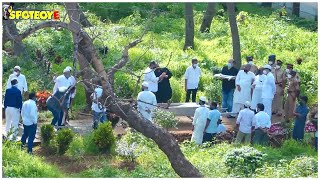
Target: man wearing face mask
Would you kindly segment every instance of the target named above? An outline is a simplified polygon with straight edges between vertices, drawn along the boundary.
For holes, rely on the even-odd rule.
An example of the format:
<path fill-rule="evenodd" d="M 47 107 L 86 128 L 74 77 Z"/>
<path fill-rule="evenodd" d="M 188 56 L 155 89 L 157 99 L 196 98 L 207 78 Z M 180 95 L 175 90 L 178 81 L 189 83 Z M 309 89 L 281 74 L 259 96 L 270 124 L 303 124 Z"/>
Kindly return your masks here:
<path fill-rule="evenodd" d="M 157 66 L 157 63 L 155 61 L 151 61 L 149 64 L 149 67 L 145 70 L 144 75 L 144 81 L 148 83 L 149 88 L 148 89 L 156 95 L 156 94 L 158 90 L 158 82 L 164 78 L 166 77 L 167 79 L 168 75 L 164 72 L 158 77 L 156 77 L 155 72 L 154 72 Z"/>
<path fill-rule="evenodd" d="M 72 85 L 72 81 L 70 77 L 71 77 L 71 73 L 69 69 L 64 69 L 63 71 L 63 75 L 58 76 L 55 80 L 55 83 L 53 91 L 52 95 L 53 94 L 61 87 L 70 87 Z"/>
<path fill-rule="evenodd" d="M 253 57 L 252 56 L 248 56 L 246 57 L 247 63 L 248 64 L 252 65 L 251 66 L 250 71 L 254 73 L 255 75 L 257 73 L 258 69 L 258 67 L 257 66 L 253 64 Z M 244 70 L 245 65 L 243 65 L 240 69 L 240 70 Z"/>
<path fill-rule="evenodd" d="M 292 72 L 294 67 L 293 64 L 287 63 L 287 65 L 286 74 L 290 74 Z M 295 74 L 297 80 L 300 86 L 300 77 L 298 73 L 296 72 L 295 71 L 296 76 Z"/>
<path fill-rule="evenodd" d="M 234 115 L 238 113 L 239 113 L 240 110 L 244 108 L 244 105 L 246 101 L 251 101 L 251 86 L 253 83 L 255 79 L 255 75 L 250 70 L 251 66 L 252 65 L 248 64 L 246 66 L 245 64 L 244 70 L 240 70 L 236 77 L 236 82 L 235 80 L 236 85 L 236 89 L 234 93 L 234 95 L 232 111 L 233 116 L 229 116 L 231 117 L 235 117 Z"/>
<path fill-rule="evenodd" d="M 272 68 L 273 70 L 275 68 L 276 64 L 275 63 L 276 59 L 276 55 L 272 54 L 273 55 L 269 55 L 268 58 L 268 66 L 269 64 Z"/>
<path fill-rule="evenodd" d="M 302 141 L 304 137 L 304 132 L 307 116 L 308 112 L 309 114 L 309 109 L 307 105 L 308 98 L 306 97 L 308 96 L 301 96 L 299 100 L 299 104 L 296 108 L 295 112 L 293 112 L 293 114 L 296 118 L 295 119 L 293 131 L 293 139 L 297 140 Z"/>
<path fill-rule="evenodd" d="M 271 74 L 272 68 L 270 65 L 265 65 L 264 67 L 263 74 L 266 75 L 266 78 L 263 83 L 262 90 L 262 101 L 265 108 L 265 110 L 264 110 L 270 117 L 271 119 L 272 115 L 272 101 L 276 92 L 275 79 L 272 73 Z"/>
<path fill-rule="evenodd" d="M 185 84 L 186 98 L 186 102 L 189 102 L 191 93 L 192 93 L 192 102 L 196 102 L 196 95 L 198 88 L 199 83 L 201 74 L 201 70 L 199 66 L 198 65 L 198 60 L 196 59 L 192 59 L 192 66 L 189 66 L 186 70 L 185 75 L 184 73 L 185 79 Z"/>
<path fill-rule="evenodd" d="M 233 96 L 235 88 L 235 79 L 222 79 L 222 108 L 227 108 L 228 113 L 229 112 L 232 112 L 233 98 Z M 235 63 L 236 62 L 232 59 L 231 58 L 228 62 L 227 66 L 224 66 L 222 69 L 221 74 L 226 75 L 232 76 L 236 76 L 238 73 L 238 69 L 234 67 Z"/>
<path fill-rule="evenodd" d="M 289 122 L 290 119 L 294 117 L 293 111 L 294 111 L 296 103 L 296 98 L 299 97 L 300 89 L 299 83 L 296 77 L 296 73 L 295 71 L 291 71 L 288 75 L 287 73 L 288 80 L 287 87 L 287 94 L 286 101 L 284 106 L 284 110 L 285 118 L 286 122 Z"/>
<path fill-rule="evenodd" d="M 12 81 L 11 79 L 11 88 L 7 89 L 5 93 L 4 101 L 4 105 L 6 117 L 6 133 L 7 135 L 12 134 L 8 138 L 12 140 L 15 140 L 18 134 L 18 126 L 20 117 L 20 113 L 22 106 L 22 97 L 21 92 L 18 88 L 18 83 L 17 79 L 13 79 Z"/>
<path fill-rule="evenodd" d="M 272 104 L 272 114 L 276 114 L 279 116 L 283 115 L 282 114 L 283 99 L 285 82 L 285 72 L 281 69 L 282 63 L 282 61 L 281 60 L 277 60 L 277 63 L 275 67 L 272 72 L 275 78 L 276 89 L 276 93 Z"/>
<path fill-rule="evenodd" d="M 156 107 L 157 103 L 156 96 L 147 88 L 149 88 L 149 84 L 147 82 L 143 82 L 142 85 L 142 87 L 143 91 L 138 94 L 137 99 L 137 108 L 140 113 L 145 120 L 148 120 L 152 122 L 152 115 L 153 111 Z"/>
<path fill-rule="evenodd" d="M 12 87 L 11 82 L 13 79 L 17 79 L 18 82 L 17 87 L 20 91 L 22 95 L 24 92 L 26 96 L 28 89 L 28 88 L 26 79 L 24 75 L 22 74 L 21 73 L 21 68 L 19 66 L 15 66 L 14 69 L 13 74 L 10 75 L 8 80 L 7 83 L 7 88 L 5 89 L 8 89 Z"/>

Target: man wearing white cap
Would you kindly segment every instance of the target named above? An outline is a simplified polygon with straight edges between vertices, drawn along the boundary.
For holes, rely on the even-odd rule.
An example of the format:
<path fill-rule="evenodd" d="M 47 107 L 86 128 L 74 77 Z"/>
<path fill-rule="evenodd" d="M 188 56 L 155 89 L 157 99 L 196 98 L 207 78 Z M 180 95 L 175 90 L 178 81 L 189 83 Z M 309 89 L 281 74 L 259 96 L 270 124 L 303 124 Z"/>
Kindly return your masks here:
<path fill-rule="evenodd" d="M 255 116 L 254 112 L 250 109 L 250 104 L 252 104 L 248 101 L 246 101 L 245 104 L 245 109 L 241 110 L 239 113 L 236 123 L 238 130 L 237 136 L 235 142 L 237 144 L 242 142 L 244 138 L 244 143 L 249 144 L 251 140 L 251 133 L 254 127 L 253 128 L 254 122 L 254 116 Z"/>
<path fill-rule="evenodd" d="M 5 89 L 8 89 L 12 87 L 11 82 L 13 79 L 17 79 L 18 82 L 17 87 L 21 92 L 21 94 L 26 93 L 28 90 L 27 82 L 25 77 L 22 73 L 21 75 L 21 68 L 19 66 L 15 66 L 14 69 L 13 74 L 10 75 L 8 80 L 7 83 L 7 88 Z"/>
<path fill-rule="evenodd" d="M 67 88 L 72 85 L 71 76 L 70 70 L 66 68 L 66 69 L 63 70 L 63 75 L 58 76 L 54 81 L 55 83 L 53 91 L 54 94 L 60 87 L 67 87 Z"/>
<path fill-rule="evenodd" d="M 191 139 L 191 141 L 193 141 L 197 144 L 199 145 L 202 144 L 205 131 L 206 124 L 209 117 L 209 110 L 206 106 L 205 108 L 206 98 L 206 97 L 201 96 L 199 101 L 200 107 L 197 108 L 194 115 L 192 124 L 193 126 L 193 133 Z"/>
<path fill-rule="evenodd" d="M 263 83 L 262 90 L 262 102 L 264 106 L 265 111 L 271 118 L 272 114 L 272 103 L 274 96 L 276 92 L 275 79 L 272 73 L 271 74 L 272 68 L 270 65 L 266 65 L 262 68 L 264 68 L 263 73 L 266 77 Z"/>
<path fill-rule="evenodd" d="M 153 111 L 156 107 L 157 103 L 156 96 L 148 89 L 149 87 L 149 83 L 143 81 L 142 86 L 143 91 L 138 94 L 137 100 L 138 110 L 144 118 L 145 119 L 151 121 L 152 121 L 152 115 Z"/>

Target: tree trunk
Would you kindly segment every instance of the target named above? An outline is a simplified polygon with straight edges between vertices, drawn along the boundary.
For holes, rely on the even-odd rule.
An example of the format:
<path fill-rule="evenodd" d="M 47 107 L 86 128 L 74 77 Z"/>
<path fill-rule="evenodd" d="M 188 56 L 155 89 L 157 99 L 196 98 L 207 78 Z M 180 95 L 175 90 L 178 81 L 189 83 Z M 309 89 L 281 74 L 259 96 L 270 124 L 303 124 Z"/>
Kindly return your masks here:
<path fill-rule="evenodd" d="M 192 3 L 185 3 L 185 44 L 183 50 L 185 50 L 189 48 L 194 49 L 194 22 L 193 11 L 193 7 Z"/>
<path fill-rule="evenodd" d="M 292 14 L 298 17 L 300 16 L 300 3 L 293 3 L 293 7 Z"/>
<path fill-rule="evenodd" d="M 205 32 L 208 33 L 210 32 L 210 28 L 211 26 L 212 20 L 215 14 L 215 3 L 208 3 L 207 9 L 204 15 L 202 23 L 200 28 L 200 32 L 203 33 Z"/>
<path fill-rule="evenodd" d="M 241 58 L 240 43 L 239 34 L 236 19 L 235 8 L 235 4 L 233 3 L 225 3 L 227 4 L 227 8 L 229 16 L 229 22 L 231 30 L 232 39 L 233 51 L 233 59 L 234 59 L 236 63 L 236 67 L 239 69 L 241 66 Z"/>
<path fill-rule="evenodd" d="M 79 44 L 79 50 L 85 59 L 90 59 L 90 63 L 101 79 L 103 90 L 103 96 L 106 100 L 106 106 L 114 113 L 122 118 L 129 123 L 130 126 L 140 132 L 145 136 L 154 140 L 161 150 L 165 153 L 169 160 L 174 171 L 181 177 L 203 177 L 201 173 L 186 159 L 174 137 L 164 129 L 154 125 L 149 121 L 145 121 L 137 111 L 130 105 L 132 104 L 122 102 L 115 97 L 114 90 L 109 79 L 109 74 L 115 71 L 111 70 L 107 73 L 104 68 L 103 64 L 99 57 L 91 39 L 87 33 L 83 29 L 80 33 L 78 28 L 72 25 L 57 21 L 49 21 L 40 23 L 30 28 L 15 38 L 21 40 L 40 29 L 52 27 L 61 27 L 70 30 L 74 34 L 78 33 L 81 40 Z M 121 69 L 129 61 L 128 50 L 142 41 L 139 39 L 126 46 L 123 52 L 122 59 L 115 66 Z"/>
<path fill-rule="evenodd" d="M 88 80 L 84 82 L 86 89 L 85 87 L 85 92 L 87 107 L 84 109 L 87 110 L 91 107 L 89 106 L 92 102 L 90 97 L 93 90 L 94 89 L 89 89 L 91 86 L 87 81 L 89 81 L 92 77 L 89 72 L 90 65 L 88 60 L 83 56 L 83 52 L 77 47 L 77 50 L 79 50 L 79 52 L 75 52 L 75 55 L 79 62 L 81 75 L 84 80 Z M 80 9 L 79 5 L 76 3 L 65 3 L 66 8 L 70 21 L 69 25 L 74 28 L 79 30 L 80 32 L 81 28 L 80 23 L 84 26 L 88 26 L 92 24 L 88 21 L 89 22 L 83 21 L 81 21 L 81 15 L 83 16 L 82 19 L 84 19 L 85 18 L 83 13 Z M 73 37 L 73 41 L 76 47 L 76 42 L 78 42 L 78 46 L 80 45 L 82 40 L 84 39 L 79 40 L 79 34 L 73 33 L 72 32 Z M 83 24 L 81 23 L 86 22 Z"/>
<path fill-rule="evenodd" d="M 11 41 L 12 46 L 14 51 L 14 55 L 16 56 L 27 55 L 25 48 L 25 47 L 22 42 L 23 41 L 17 40 L 13 37 L 17 35 L 19 35 L 18 30 L 14 21 L 12 20 L 3 20 L 3 48 L 4 50 L 4 45 L 7 41 Z"/>

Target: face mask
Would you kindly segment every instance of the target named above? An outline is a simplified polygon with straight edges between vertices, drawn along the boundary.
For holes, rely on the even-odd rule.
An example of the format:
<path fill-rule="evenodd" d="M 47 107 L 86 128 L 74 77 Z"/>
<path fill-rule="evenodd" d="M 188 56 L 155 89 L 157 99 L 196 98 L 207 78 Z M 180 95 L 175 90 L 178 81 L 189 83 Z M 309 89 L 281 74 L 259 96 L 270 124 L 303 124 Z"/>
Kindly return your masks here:
<path fill-rule="evenodd" d="M 252 65 L 253 63 L 253 61 L 249 61 L 248 64 Z"/>
<path fill-rule="evenodd" d="M 265 70 L 263 70 L 263 74 L 266 75 L 269 73 Z"/>
<path fill-rule="evenodd" d="M 273 61 L 269 61 L 269 65 L 273 65 Z"/>
<path fill-rule="evenodd" d="M 278 65 L 277 64 L 275 68 L 277 69 L 280 69 L 280 66 Z"/>
<path fill-rule="evenodd" d="M 14 71 L 13 73 L 16 77 L 18 74 L 18 73 Z"/>
<path fill-rule="evenodd" d="M 292 75 L 288 74 L 287 76 L 289 79 L 292 78 Z"/>
<path fill-rule="evenodd" d="M 233 66 L 231 65 L 233 64 L 229 63 L 227 64 L 228 68 L 231 68 Z"/>
<path fill-rule="evenodd" d="M 288 69 L 286 69 L 286 73 L 290 73 L 290 70 Z"/>
<path fill-rule="evenodd" d="M 193 66 L 195 69 L 198 65 L 199 64 L 193 64 Z"/>

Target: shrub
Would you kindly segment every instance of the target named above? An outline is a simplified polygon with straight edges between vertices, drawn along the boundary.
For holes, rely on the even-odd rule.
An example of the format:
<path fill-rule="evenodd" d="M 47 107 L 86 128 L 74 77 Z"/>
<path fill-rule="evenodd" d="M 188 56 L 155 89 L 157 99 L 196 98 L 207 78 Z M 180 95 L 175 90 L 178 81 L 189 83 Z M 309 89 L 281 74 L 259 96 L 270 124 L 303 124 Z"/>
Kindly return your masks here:
<path fill-rule="evenodd" d="M 99 150 L 96 144 L 94 143 L 93 138 L 93 133 L 89 133 L 91 134 L 86 135 L 83 140 L 84 148 L 85 153 L 88 154 L 95 155 L 99 153 Z"/>
<path fill-rule="evenodd" d="M 55 134 L 54 133 L 54 127 L 50 124 L 44 124 L 46 125 L 42 125 L 41 128 L 41 132 L 42 144 L 43 146 L 47 146 L 49 145 L 51 140 L 53 139 Z"/>
<path fill-rule="evenodd" d="M 205 96 L 211 100 L 221 104 L 222 100 L 222 87 L 221 83 L 222 84 L 221 80 L 214 79 L 212 83 L 208 84 L 204 89 L 205 91 Z"/>
<path fill-rule="evenodd" d="M 59 129 L 56 140 L 57 142 L 58 150 L 58 154 L 62 155 L 68 150 L 69 146 L 72 141 L 74 137 L 74 134 L 71 129 L 65 129 L 67 128 L 60 130 Z"/>
<path fill-rule="evenodd" d="M 176 120 L 175 115 L 171 112 L 165 111 L 158 108 L 156 108 L 154 112 L 154 122 L 158 125 L 162 127 L 167 129 L 170 128 L 176 128 L 177 126 L 178 121 Z"/>
<path fill-rule="evenodd" d="M 73 138 L 72 142 L 70 144 L 69 148 L 66 153 L 69 156 L 74 159 L 78 159 L 82 156 L 84 155 L 85 151 L 84 145 L 84 141 L 82 137 L 80 136 L 75 136 L 77 137 Z"/>
<path fill-rule="evenodd" d="M 116 153 L 127 160 L 130 161 L 134 162 L 137 157 L 139 157 L 142 152 L 143 151 L 138 151 L 138 144 L 135 142 L 134 142 L 131 144 L 130 144 L 123 140 L 121 140 L 117 142 L 116 146 Z"/>
<path fill-rule="evenodd" d="M 263 154 L 259 151 L 251 147 L 243 146 L 243 147 L 236 149 L 232 150 L 231 152 L 227 153 L 225 161 L 226 166 L 229 167 L 229 171 L 232 173 L 237 174 L 241 176 L 249 177 L 254 173 L 256 169 L 262 166 L 263 164 L 262 159 L 263 161 Z"/>
<path fill-rule="evenodd" d="M 316 159 L 311 157 L 299 157 L 294 159 L 293 159 L 290 164 L 291 169 L 290 167 L 291 174 L 292 174 L 296 177 L 309 177 L 313 175 L 313 174 L 317 174 L 318 170 L 318 163 Z"/>
<path fill-rule="evenodd" d="M 180 82 L 174 78 L 171 78 L 170 81 L 171 86 L 172 90 L 172 96 L 171 101 L 175 103 L 177 102 L 181 102 L 181 99 L 185 97 L 185 92 L 183 88 L 184 88 L 184 84 L 182 88 L 181 82 Z"/>
<path fill-rule="evenodd" d="M 111 122 L 108 122 L 101 124 L 97 129 L 93 131 L 93 140 L 97 147 L 98 147 L 99 151 L 103 153 L 112 152 L 115 144 L 115 138 L 113 134 L 112 125 L 111 127 Z"/>

